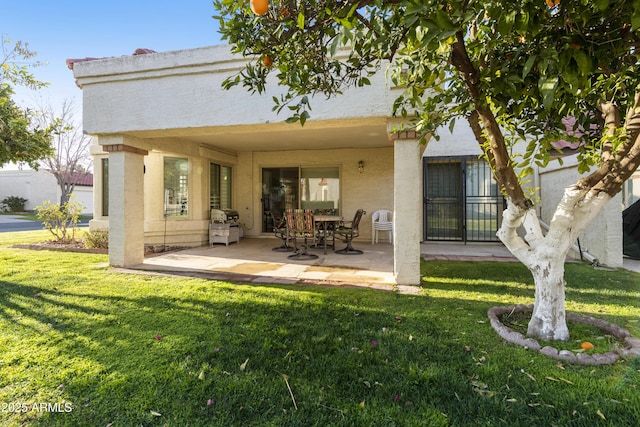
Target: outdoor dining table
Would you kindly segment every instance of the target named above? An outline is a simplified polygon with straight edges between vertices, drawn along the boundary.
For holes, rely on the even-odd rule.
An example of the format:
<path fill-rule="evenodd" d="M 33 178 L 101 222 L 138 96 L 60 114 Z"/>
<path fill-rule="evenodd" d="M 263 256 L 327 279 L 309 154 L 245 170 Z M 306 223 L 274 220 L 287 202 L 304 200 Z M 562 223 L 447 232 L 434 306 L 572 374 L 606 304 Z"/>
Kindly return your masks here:
<path fill-rule="evenodd" d="M 329 227 L 330 224 L 335 224 L 340 222 L 344 219 L 342 216 L 334 215 L 313 215 L 314 224 L 318 224 L 318 229 L 322 231 L 322 236 L 324 252 L 326 256 L 327 250 L 327 246 L 326 242 L 327 240 L 328 232 L 334 229 L 336 228 L 334 227 L 330 230 Z"/>

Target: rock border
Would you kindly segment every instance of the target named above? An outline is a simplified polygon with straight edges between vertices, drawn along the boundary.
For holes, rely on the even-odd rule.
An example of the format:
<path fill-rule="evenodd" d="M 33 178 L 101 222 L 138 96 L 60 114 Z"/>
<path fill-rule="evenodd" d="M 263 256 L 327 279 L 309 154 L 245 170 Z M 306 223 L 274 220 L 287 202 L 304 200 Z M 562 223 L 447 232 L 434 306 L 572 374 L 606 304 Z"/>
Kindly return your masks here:
<path fill-rule="evenodd" d="M 47 250 L 65 252 L 100 254 L 108 254 L 108 248 L 86 248 L 81 245 L 83 244 L 77 242 L 68 244 L 52 242 L 38 242 L 40 243 L 21 244 L 17 244 L 10 246 L 13 248 L 33 250 Z M 144 252 L 144 256 L 152 256 L 186 249 L 189 247 L 179 246 L 153 245 L 145 245 Z"/>
<path fill-rule="evenodd" d="M 98 254 L 107 254 L 109 249 L 94 248 L 90 248 L 78 247 L 73 245 L 69 245 L 52 243 L 33 243 L 31 244 L 17 244 L 10 246 L 13 248 L 33 250 L 47 250 L 65 252 L 85 253 Z"/>
<path fill-rule="evenodd" d="M 567 320 L 573 322 L 596 327 L 608 334 L 624 342 L 626 347 L 618 353 L 610 352 L 599 354 L 574 353 L 568 350 L 559 351 L 555 348 L 550 346 L 542 347 L 535 339 L 527 338 L 520 333 L 514 331 L 500 322 L 499 316 L 509 313 L 533 312 L 533 305 L 520 304 L 513 306 L 500 306 L 489 309 L 487 314 L 493 328 L 501 338 L 512 343 L 541 353 L 555 359 L 581 365 L 611 365 L 617 362 L 620 356 L 640 357 L 640 339 L 632 337 L 629 331 L 614 324 L 588 316 L 583 316 L 573 313 L 567 313 Z"/>

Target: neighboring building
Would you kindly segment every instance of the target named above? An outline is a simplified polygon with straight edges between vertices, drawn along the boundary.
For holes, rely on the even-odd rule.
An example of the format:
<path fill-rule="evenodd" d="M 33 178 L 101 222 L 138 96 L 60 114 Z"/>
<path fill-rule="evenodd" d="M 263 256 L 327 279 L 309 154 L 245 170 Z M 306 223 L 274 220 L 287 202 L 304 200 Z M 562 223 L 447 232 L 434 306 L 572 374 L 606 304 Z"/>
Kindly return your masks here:
<path fill-rule="evenodd" d="M 25 170 L 0 170 L 0 201 L 9 196 L 15 196 L 27 199 L 24 209 L 31 210 L 47 201 L 54 203 L 60 203 L 61 190 L 53 174 L 43 169 L 35 170 L 27 169 Z M 86 215 L 93 215 L 93 175 L 90 173 L 77 173 L 72 177 L 75 182 L 73 195 L 77 201 L 81 202 L 84 207 L 82 213 Z"/>
<path fill-rule="evenodd" d="M 312 118 L 303 126 L 287 123 L 272 111 L 272 97 L 282 92 L 274 83 L 263 95 L 250 94 L 240 86 L 224 91 L 220 82 L 240 71 L 246 60 L 232 55 L 227 45 L 87 61 L 70 59 L 77 82 L 83 89 L 83 128 L 97 139 L 92 149 L 95 179 L 93 228 L 110 227 L 110 264 L 128 267 L 142 262 L 145 245 L 161 244 L 200 245 L 207 243 L 210 208 L 230 208 L 238 211 L 245 236 L 273 238 L 269 209 L 285 207 L 334 208 L 347 219 L 360 207 L 370 214 L 377 209 L 394 210 L 394 273 L 397 284 L 419 284 L 420 241 L 426 240 L 494 240 L 503 202 L 485 164 L 478 160 L 479 150 L 470 132 L 450 136 L 429 143 L 425 154 L 414 133 L 395 131 L 399 122 L 389 116 L 398 93 L 385 81 L 383 72 L 373 75 L 371 87 L 349 88 L 343 95 L 327 100 L 322 97 L 312 100 Z M 360 226 L 362 239 L 370 239 L 370 215 L 365 216 Z"/>

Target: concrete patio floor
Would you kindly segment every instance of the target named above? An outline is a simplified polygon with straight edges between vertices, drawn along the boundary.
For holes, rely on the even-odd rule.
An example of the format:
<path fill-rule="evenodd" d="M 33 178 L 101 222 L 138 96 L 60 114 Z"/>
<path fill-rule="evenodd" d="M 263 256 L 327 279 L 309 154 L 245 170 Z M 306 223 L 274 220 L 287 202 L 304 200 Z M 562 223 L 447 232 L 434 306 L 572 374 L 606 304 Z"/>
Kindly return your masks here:
<path fill-rule="evenodd" d="M 244 238 L 238 243 L 233 243 L 229 245 L 217 244 L 156 255 L 145 258 L 144 263 L 134 268 L 139 269 L 193 275 L 215 279 L 257 283 L 327 283 L 390 287 L 394 285 L 393 270 L 393 248 L 389 243 L 373 245 L 357 241 L 353 246 L 364 251 L 363 255 L 338 255 L 328 248 L 326 256 L 322 249 L 309 249 L 310 253 L 317 255 L 318 259 L 308 260 L 292 260 L 287 257 L 294 252 L 279 252 L 271 250 L 279 245 L 279 240 L 267 238 Z M 336 244 L 336 248 L 342 248 L 343 244 Z"/>
<path fill-rule="evenodd" d="M 368 287 L 387 290 L 393 290 L 403 293 L 418 293 L 418 286 L 395 286 L 393 274 L 393 246 L 388 243 L 371 244 L 363 240 L 355 240 L 354 247 L 365 252 L 361 255 L 344 255 L 336 254 L 329 248 L 325 256 L 322 249 L 309 249 L 311 253 L 318 255 L 318 259 L 301 261 L 288 259 L 291 252 L 276 252 L 271 249 L 278 246 L 279 240 L 268 238 L 247 238 L 238 243 L 233 243 L 228 246 L 218 244 L 152 255 L 145 258 L 144 262 L 132 269 L 188 276 L 248 283 L 315 284 Z M 421 244 L 421 257 L 427 260 L 440 260 L 518 262 L 501 243 L 428 242 Z M 625 258 L 623 268 L 640 273 L 640 261 Z M 342 248 L 343 244 L 338 242 L 336 248 Z"/>
<path fill-rule="evenodd" d="M 363 240 L 354 240 L 354 247 L 365 252 L 361 255 L 345 255 L 335 254 L 329 247 L 326 256 L 322 249 L 309 249 L 319 258 L 311 260 L 292 260 L 287 257 L 292 252 L 276 252 L 271 249 L 278 246 L 279 241 L 271 238 L 247 238 L 238 243 L 233 243 L 228 246 L 221 244 L 187 249 L 150 256 L 133 269 L 209 278 L 216 280 L 227 280 L 252 283 L 309 284 L 326 284 L 348 286 L 362 286 L 411 293 L 417 292 L 418 286 L 395 286 L 393 272 L 393 246 L 388 243 L 373 244 Z M 439 242 L 421 244 L 422 257 L 426 259 L 516 261 L 500 243 L 467 244 Z M 341 249 L 345 244 L 336 242 L 336 248 Z"/>

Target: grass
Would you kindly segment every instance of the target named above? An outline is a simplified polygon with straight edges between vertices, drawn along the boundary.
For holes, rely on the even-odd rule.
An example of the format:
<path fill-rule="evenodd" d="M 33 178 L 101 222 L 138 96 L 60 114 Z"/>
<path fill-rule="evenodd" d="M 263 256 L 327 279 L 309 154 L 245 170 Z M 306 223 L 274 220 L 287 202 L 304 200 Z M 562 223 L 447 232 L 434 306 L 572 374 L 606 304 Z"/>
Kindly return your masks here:
<path fill-rule="evenodd" d="M 34 221 L 39 221 L 37 218 L 37 214 L 34 212 L 1 212 L 0 215 L 7 215 L 20 217 L 22 219 Z"/>
<path fill-rule="evenodd" d="M 37 217 L 37 213 L 31 211 L 29 212 L 0 212 L 0 215 L 6 215 L 17 216 L 25 220 L 40 221 Z M 79 220 L 83 222 L 87 222 L 93 218 L 93 215 L 80 215 Z"/>
<path fill-rule="evenodd" d="M 587 367 L 568 365 L 502 341 L 492 330 L 485 314 L 491 306 L 532 302 L 533 286 L 528 272 L 519 264 L 425 262 L 422 294 L 411 296 L 373 290 L 311 286 L 252 285 L 145 274 L 119 274 L 106 267 L 107 256 L 9 249 L 9 244 L 47 239 L 46 232 L 0 233 L 0 426 L 135 426 L 139 425 L 198 426 L 497 426 L 566 425 L 613 426 L 640 425 L 640 359 L 623 359 L 613 366 Z M 636 337 L 640 336 L 640 275 L 624 271 L 598 271 L 583 265 L 568 265 L 567 310 L 600 317 L 629 329 Z M 574 339 L 592 338 L 600 332 L 584 329 Z"/>

